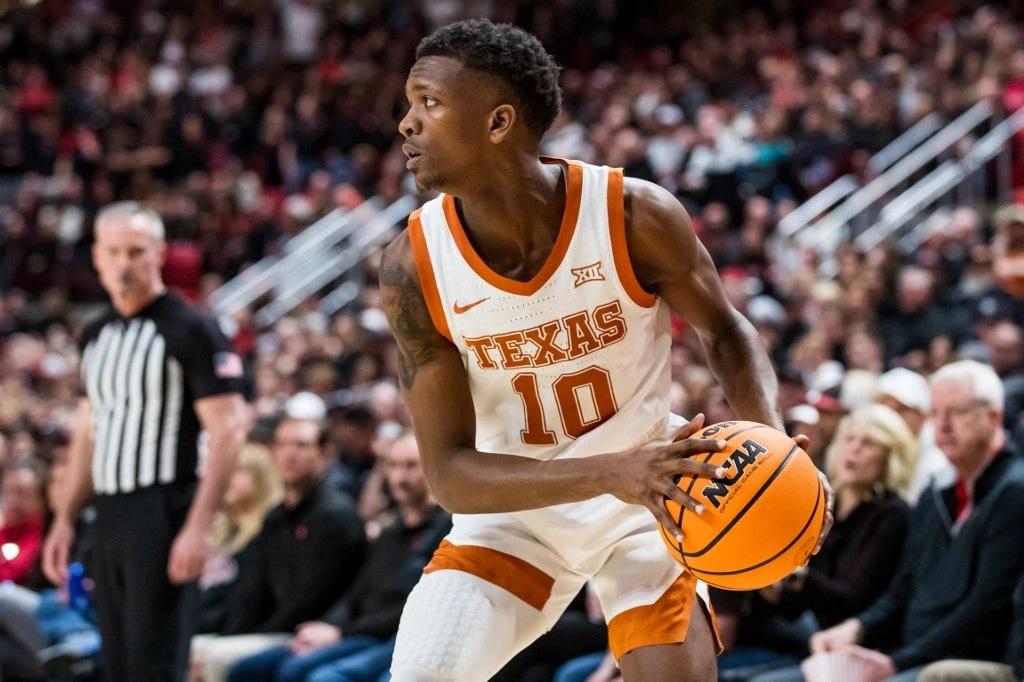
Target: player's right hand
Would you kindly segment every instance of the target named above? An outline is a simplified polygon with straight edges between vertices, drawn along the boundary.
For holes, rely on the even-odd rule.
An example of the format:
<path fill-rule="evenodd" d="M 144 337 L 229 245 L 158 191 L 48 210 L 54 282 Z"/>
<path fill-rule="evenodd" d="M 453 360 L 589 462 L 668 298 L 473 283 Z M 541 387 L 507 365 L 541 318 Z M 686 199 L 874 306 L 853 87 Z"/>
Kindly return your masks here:
<path fill-rule="evenodd" d="M 812 635 L 809 642 L 811 652 L 815 654 L 833 651 L 852 645 L 860 644 L 862 638 L 863 630 L 860 621 L 854 618 L 849 618 L 841 623 Z"/>
<path fill-rule="evenodd" d="M 723 450 L 727 446 L 724 440 L 692 438 L 704 425 L 704 415 L 700 414 L 675 433 L 672 443 L 651 444 L 617 454 L 618 460 L 615 465 L 612 488 L 609 492 L 626 503 L 643 505 L 649 509 L 661 525 L 678 541 L 682 542 L 682 531 L 665 506 L 665 499 L 671 499 L 700 515 L 704 510 L 703 506 L 683 491 L 676 483 L 679 475 L 702 476 L 712 478 L 723 478 L 726 474 L 726 469 L 699 461 L 695 456 Z"/>
<path fill-rule="evenodd" d="M 42 568 L 45 576 L 56 586 L 64 586 L 67 581 L 70 550 L 74 540 L 75 532 L 72 523 L 59 517 L 54 520 L 44 543 L 42 554 Z"/>

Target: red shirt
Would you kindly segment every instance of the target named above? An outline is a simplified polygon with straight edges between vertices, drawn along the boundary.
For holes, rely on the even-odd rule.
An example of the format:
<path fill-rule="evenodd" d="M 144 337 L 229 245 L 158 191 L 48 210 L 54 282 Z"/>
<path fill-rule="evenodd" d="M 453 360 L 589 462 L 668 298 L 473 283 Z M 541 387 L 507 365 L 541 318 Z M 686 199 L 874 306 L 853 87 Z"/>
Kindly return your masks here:
<path fill-rule="evenodd" d="M 40 553 L 43 529 L 43 517 L 39 516 L 20 524 L 0 526 L 0 583 L 8 580 L 18 583 L 22 583 L 30 577 Z"/>

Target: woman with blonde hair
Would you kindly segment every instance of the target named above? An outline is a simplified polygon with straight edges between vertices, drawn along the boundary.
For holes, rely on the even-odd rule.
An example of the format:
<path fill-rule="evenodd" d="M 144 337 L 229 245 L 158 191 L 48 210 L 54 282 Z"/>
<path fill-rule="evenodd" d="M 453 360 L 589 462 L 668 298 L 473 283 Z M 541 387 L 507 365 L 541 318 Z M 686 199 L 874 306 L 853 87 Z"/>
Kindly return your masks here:
<path fill-rule="evenodd" d="M 203 574 L 199 581 L 200 595 L 200 633 L 219 633 L 225 621 L 231 592 L 246 562 L 250 541 L 260 532 L 265 515 L 282 500 L 283 490 L 268 448 L 249 442 L 241 451 L 238 464 L 225 491 L 223 507 L 212 523 L 210 538 L 210 555 Z"/>
<path fill-rule="evenodd" d="M 909 507 L 897 493 L 908 485 L 919 451 L 916 438 L 896 411 L 882 405 L 872 404 L 859 407 L 843 419 L 825 455 L 825 468 L 836 494 L 834 527 L 817 555 L 783 581 L 754 593 L 740 615 L 738 642 L 767 648 L 776 654 L 775 664 L 797 661 L 808 654 L 808 638 L 817 631 L 835 625 L 866 607 L 886 589 L 899 564 L 909 521 Z M 774 672 L 754 678 L 758 682 L 773 680 Z"/>

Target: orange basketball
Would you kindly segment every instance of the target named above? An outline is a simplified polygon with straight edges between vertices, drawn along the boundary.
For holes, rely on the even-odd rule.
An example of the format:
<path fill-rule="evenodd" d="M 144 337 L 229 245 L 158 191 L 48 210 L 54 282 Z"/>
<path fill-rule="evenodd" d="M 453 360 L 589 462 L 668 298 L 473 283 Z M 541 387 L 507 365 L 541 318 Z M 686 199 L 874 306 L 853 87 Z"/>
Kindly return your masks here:
<path fill-rule="evenodd" d="M 806 453 L 786 434 L 768 426 L 752 422 L 736 421 L 716 424 L 704 429 L 693 437 L 725 440 L 728 445 L 723 451 L 699 456 L 700 460 L 725 467 L 728 475 L 722 479 L 682 476 L 677 485 L 705 507 L 702 515 L 683 509 L 674 500 L 666 500 L 666 506 L 683 531 L 684 539 L 680 544 L 662 528 L 661 535 L 672 556 L 699 579 L 713 586 L 733 590 L 753 590 L 767 586 L 783 578 L 806 561 L 815 545 L 825 518 L 826 496 L 815 466 Z"/>

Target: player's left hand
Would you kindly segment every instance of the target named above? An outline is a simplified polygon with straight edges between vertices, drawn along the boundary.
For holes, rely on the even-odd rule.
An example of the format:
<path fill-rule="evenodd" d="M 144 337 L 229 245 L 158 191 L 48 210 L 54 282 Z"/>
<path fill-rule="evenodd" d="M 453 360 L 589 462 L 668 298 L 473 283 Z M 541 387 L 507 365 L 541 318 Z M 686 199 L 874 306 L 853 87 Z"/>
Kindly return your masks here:
<path fill-rule="evenodd" d="M 173 542 L 168 563 L 168 577 L 173 584 L 182 584 L 196 580 L 202 575 L 207 557 L 208 549 L 205 532 L 187 524 L 179 533 Z"/>
<path fill-rule="evenodd" d="M 812 555 L 816 555 L 821 548 L 834 523 L 834 492 L 825 473 L 819 470 L 818 475 L 825 492 L 826 498 L 826 512 L 824 522 L 815 547 L 812 552 Z M 805 435 L 800 434 L 792 436 L 797 445 L 806 451 L 810 444 L 810 439 Z"/>

